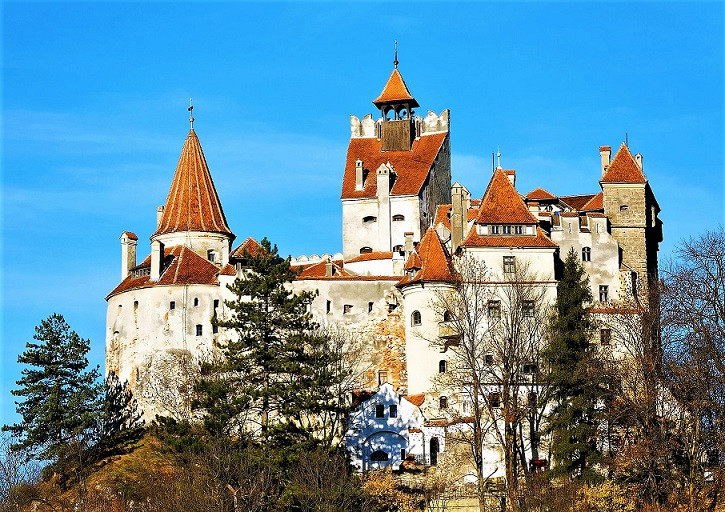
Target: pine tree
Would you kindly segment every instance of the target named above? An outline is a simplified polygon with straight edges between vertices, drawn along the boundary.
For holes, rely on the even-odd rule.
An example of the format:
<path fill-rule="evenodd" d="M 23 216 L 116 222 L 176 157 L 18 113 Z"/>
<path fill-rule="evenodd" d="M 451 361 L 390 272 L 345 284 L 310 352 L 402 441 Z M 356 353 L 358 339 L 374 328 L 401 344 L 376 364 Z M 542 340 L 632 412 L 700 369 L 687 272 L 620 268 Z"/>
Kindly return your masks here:
<path fill-rule="evenodd" d="M 53 314 L 36 327 L 34 338 L 38 343 L 28 342 L 25 350 L 18 358 L 18 362 L 28 366 L 21 371 L 22 378 L 15 383 L 20 387 L 12 391 L 13 395 L 24 398 L 21 402 L 16 402 L 16 410 L 22 417 L 22 421 L 16 425 L 3 426 L 3 430 L 12 432 L 18 440 L 14 448 L 35 450 L 42 459 L 60 461 L 71 444 L 84 447 L 90 439 L 88 435 L 98 423 L 102 404 L 102 385 L 99 381 L 100 373 L 98 367 L 89 369 L 86 355 L 90 348 L 90 342 L 72 331 L 61 314 Z"/>
<path fill-rule="evenodd" d="M 219 436 L 249 434 L 252 441 L 273 442 L 278 446 L 291 446 L 302 441 L 319 440 L 321 431 L 328 442 L 335 436 L 329 436 L 320 420 L 326 416 L 344 414 L 344 407 L 334 393 L 335 386 L 346 376 L 334 351 L 330 350 L 329 338 L 319 332 L 307 308 L 315 294 L 308 292 L 293 294 L 288 286 L 296 276 L 288 261 L 278 256 L 277 249 L 266 238 L 261 242 L 262 250 L 256 255 L 245 254 L 243 275 L 229 287 L 237 299 L 225 302 L 232 316 L 217 321 L 220 327 L 235 330 L 233 339 L 220 348 L 223 356 L 220 361 L 202 365 L 202 378 L 196 385 L 198 397 L 193 405 L 205 411 L 204 422 L 208 431 Z"/>
<path fill-rule="evenodd" d="M 549 371 L 548 378 L 554 404 L 548 429 L 552 436 L 552 454 L 555 464 L 555 472 L 568 474 L 583 480 L 596 480 L 598 476 L 591 467 L 601 457 L 596 442 L 598 423 L 597 404 L 602 395 L 599 373 L 596 369 L 595 356 L 589 347 L 591 327 L 585 306 L 592 301 L 588 278 L 573 248 L 568 254 L 563 267 L 563 274 L 557 288 L 556 312 L 552 320 L 551 339 L 543 354 Z"/>

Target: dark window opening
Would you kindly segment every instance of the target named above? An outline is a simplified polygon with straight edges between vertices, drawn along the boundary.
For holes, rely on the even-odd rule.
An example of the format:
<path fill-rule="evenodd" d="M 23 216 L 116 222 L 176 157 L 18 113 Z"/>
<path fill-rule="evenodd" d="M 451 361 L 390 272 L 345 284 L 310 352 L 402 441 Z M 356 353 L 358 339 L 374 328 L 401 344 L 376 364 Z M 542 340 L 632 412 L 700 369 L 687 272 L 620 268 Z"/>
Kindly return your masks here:
<path fill-rule="evenodd" d="M 196 336 L 201 336 L 203 332 L 203 328 L 201 324 L 197 324 L 196 327 Z"/>
<path fill-rule="evenodd" d="M 372 248 L 367 246 L 360 248 L 360 254 L 367 254 L 372 253 Z"/>
<path fill-rule="evenodd" d="M 379 386 L 383 384 L 388 382 L 388 372 L 386 371 L 379 371 L 378 374 L 378 384 Z"/>
<path fill-rule="evenodd" d="M 367 216 L 363 218 L 363 223 L 368 223 L 375 222 L 377 221 L 377 217 L 373 216 Z"/>
<path fill-rule="evenodd" d="M 169 305 L 169 309 L 172 310 L 174 310 L 176 306 L 175 301 L 171 301 Z"/>
<path fill-rule="evenodd" d="M 412 326 L 417 326 L 421 325 L 422 319 L 420 311 L 415 310 L 412 314 L 411 320 Z"/>
<path fill-rule="evenodd" d="M 375 417 L 378 418 L 384 418 L 384 405 L 382 404 L 376 404 L 375 409 Z"/>
<path fill-rule="evenodd" d="M 602 328 L 604 329 L 600 329 L 600 344 L 604 346 L 610 345 L 611 341 L 611 329 L 607 328 Z"/>
<path fill-rule="evenodd" d="M 343 314 L 349 314 L 351 311 L 353 306 L 348 304 L 345 304 L 343 307 Z"/>
<path fill-rule="evenodd" d="M 591 261 L 591 248 L 589 247 L 583 247 L 582 250 L 582 261 Z"/>
<path fill-rule="evenodd" d="M 511 274 L 515 273 L 515 257 L 513 256 L 504 256 L 503 259 L 503 269 L 504 273 Z"/>
<path fill-rule="evenodd" d="M 199 300 L 198 298 L 194 298 L 193 303 L 193 304 L 195 307 L 199 305 Z"/>
<path fill-rule="evenodd" d="M 326 313 L 328 313 L 328 315 L 331 311 L 331 302 L 332 301 L 328 300 L 326 302 Z"/>
<path fill-rule="evenodd" d="M 368 311 L 369 313 L 373 311 L 374 302 L 369 302 L 368 305 Z"/>
<path fill-rule="evenodd" d="M 443 321 L 446 322 L 450 322 L 452 319 L 452 314 L 450 311 L 446 310 L 443 315 Z"/>
<path fill-rule="evenodd" d="M 534 301 L 532 300 L 524 300 L 522 304 L 522 313 L 523 317 L 533 317 L 534 315 Z"/>
<path fill-rule="evenodd" d="M 370 460 L 374 462 L 381 462 L 388 461 L 389 459 L 389 455 L 385 452 L 381 450 L 376 450 L 378 451 L 373 452 L 370 457 Z"/>
<path fill-rule="evenodd" d="M 439 400 L 439 408 L 442 409 L 447 409 L 448 407 L 448 401 L 446 396 L 442 396 Z"/>
<path fill-rule="evenodd" d="M 491 354 L 486 354 L 484 357 L 484 361 L 485 365 L 489 366 L 493 365 L 494 361 L 494 356 Z"/>
<path fill-rule="evenodd" d="M 401 448 L 400 453 L 401 460 L 405 460 L 406 456 L 406 450 Z"/>
<path fill-rule="evenodd" d="M 488 317 L 492 319 L 497 319 L 501 317 L 500 301 L 490 300 L 492 301 L 488 301 Z"/>
<path fill-rule="evenodd" d="M 494 408 L 500 407 L 500 394 L 497 392 L 490 392 L 488 396 L 489 405 Z"/>
<path fill-rule="evenodd" d="M 608 300 L 608 286 L 606 285 L 600 285 L 599 288 L 599 298 L 600 302 L 607 302 Z"/>
<path fill-rule="evenodd" d="M 392 217 L 392 219 L 395 223 L 396 222 L 404 221 L 404 216 L 400 214 L 397 214 Z"/>
<path fill-rule="evenodd" d="M 397 418 L 398 414 L 397 407 L 397 405 L 390 405 L 389 408 L 389 417 L 392 418 Z"/>
<path fill-rule="evenodd" d="M 523 367 L 523 372 L 526 374 L 535 374 L 537 370 L 537 365 L 535 364 L 530 363 L 528 364 L 524 364 Z"/>
<path fill-rule="evenodd" d="M 439 362 L 439 373 L 445 373 L 447 370 L 447 362 L 446 360 L 442 360 L 440 361 Z"/>

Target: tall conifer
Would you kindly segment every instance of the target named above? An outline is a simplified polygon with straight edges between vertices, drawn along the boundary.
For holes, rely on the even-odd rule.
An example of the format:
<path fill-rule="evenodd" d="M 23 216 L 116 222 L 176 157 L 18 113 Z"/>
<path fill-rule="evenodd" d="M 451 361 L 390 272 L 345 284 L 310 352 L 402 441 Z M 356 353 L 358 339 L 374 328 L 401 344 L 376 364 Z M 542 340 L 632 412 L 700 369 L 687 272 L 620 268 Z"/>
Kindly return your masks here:
<path fill-rule="evenodd" d="M 12 390 L 12 394 L 24 400 L 15 403 L 17 411 L 22 417 L 22 421 L 16 425 L 3 426 L 3 430 L 12 432 L 18 439 L 16 448 L 28 448 L 37 452 L 45 460 L 61 460 L 71 442 L 83 447 L 88 442 L 87 436 L 98 423 L 103 400 L 102 385 L 99 381 L 100 373 L 98 367 L 89 369 L 86 355 L 90 348 L 90 342 L 71 330 L 61 314 L 53 314 L 36 327 L 34 338 L 39 343 L 27 342 L 25 351 L 18 357 L 18 362 L 27 366 L 21 372 L 22 378 L 17 381 L 18 389 Z"/>
<path fill-rule="evenodd" d="M 595 357 L 589 347 L 589 338 L 591 334 L 591 325 L 585 308 L 592 300 L 588 277 L 572 247 L 564 263 L 562 277 L 557 287 L 556 311 L 553 319 L 550 341 L 543 354 L 549 370 L 548 375 L 554 406 L 549 422 L 549 431 L 552 436 L 552 454 L 555 465 L 555 472 L 564 473 L 583 480 L 597 479 L 598 475 L 592 471 L 592 464 L 598 460 L 600 455 L 596 442 L 598 423 L 597 405 L 602 393 L 595 366 Z"/>

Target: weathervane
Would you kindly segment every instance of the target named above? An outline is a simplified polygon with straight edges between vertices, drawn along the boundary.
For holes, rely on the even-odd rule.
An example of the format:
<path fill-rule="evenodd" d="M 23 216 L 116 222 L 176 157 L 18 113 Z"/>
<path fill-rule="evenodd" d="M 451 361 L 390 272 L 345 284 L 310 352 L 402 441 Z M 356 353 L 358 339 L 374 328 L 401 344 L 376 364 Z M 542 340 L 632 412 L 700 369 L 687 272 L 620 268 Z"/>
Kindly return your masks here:
<path fill-rule="evenodd" d="M 194 107 L 193 106 L 193 101 L 191 97 L 190 99 L 190 105 L 187 110 L 189 111 L 190 115 L 189 119 L 190 125 L 191 130 L 193 130 L 193 125 L 194 121 L 193 112 Z"/>
<path fill-rule="evenodd" d="M 394 45 L 395 49 L 394 54 L 394 65 L 395 69 L 397 69 L 399 61 L 398 60 L 398 45 L 397 40 L 395 40 Z"/>

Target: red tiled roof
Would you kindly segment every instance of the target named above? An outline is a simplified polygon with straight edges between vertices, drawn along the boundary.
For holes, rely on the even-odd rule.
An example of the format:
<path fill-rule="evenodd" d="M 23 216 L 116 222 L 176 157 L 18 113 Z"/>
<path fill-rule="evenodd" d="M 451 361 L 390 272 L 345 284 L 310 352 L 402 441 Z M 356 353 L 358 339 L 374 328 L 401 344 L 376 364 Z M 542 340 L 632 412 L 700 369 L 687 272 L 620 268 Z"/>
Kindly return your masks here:
<path fill-rule="evenodd" d="M 263 249 L 261 245 L 252 237 L 248 237 L 236 248 L 230 253 L 230 258 L 240 258 L 244 257 L 245 252 L 250 256 L 254 257 L 259 255 Z"/>
<path fill-rule="evenodd" d="M 465 247 L 556 247 L 556 245 L 537 225 L 536 232 L 536 236 L 527 236 L 523 235 L 511 236 L 489 235 L 478 235 L 475 229 L 471 229 L 468 235 L 462 245 Z"/>
<path fill-rule="evenodd" d="M 416 253 L 411 254 L 409 260 L 418 256 L 421 262 L 420 270 L 411 276 L 406 274 L 400 281 L 397 286 L 421 282 L 455 282 L 457 279 L 457 274 L 453 266 L 451 259 L 436 232 L 432 229 L 428 229 L 426 233 L 416 249 Z M 411 266 L 414 269 L 418 267 Z"/>
<path fill-rule="evenodd" d="M 326 276 L 326 266 L 328 261 L 324 260 L 316 263 L 304 266 L 297 279 L 328 277 L 349 277 L 352 275 L 342 268 L 343 262 L 340 260 L 332 261 L 333 269 L 333 276 Z"/>
<path fill-rule="evenodd" d="M 235 276 L 236 276 L 236 270 L 234 266 L 230 264 L 226 264 L 221 270 L 218 275 Z"/>
<path fill-rule="evenodd" d="M 580 208 L 580 210 L 600 210 L 604 208 L 603 201 L 603 194 L 604 193 L 600 192 L 591 198 L 585 205 Z"/>
<path fill-rule="evenodd" d="M 542 200 L 549 200 L 556 199 L 556 196 L 544 189 L 539 187 L 529 192 L 526 196 L 527 199 Z"/>
<path fill-rule="evenodd" d="M 379 108 L 385 104 L 408 103 L 413 108 L 420 106 L 409 91 L 399 71 L 396 67 L 392 72 L 388 80 L 381 93 L 373 102 Z"/>
<path fill-rule="evenodd" d="M 582 194 L 584 195 L 562 196 L 558 198 L 568 206 L 576 210 L 581 210 L 591 199 L 595 197 L 595 194 Z"/>
<path fill-rule="evenodd" d="M 646 183 L 646 178 L 635 161 L 626 144 L 623 142 L 601 180 L 600 183 Z"/>
<path fill-rule="evenodd" d="M 419 270 L 422 268 L 422 262 L 420 257 L 417 252 L 412 252 L 410 255 L 404 266 L 404 270 L 416 269 Z"/>
<path fill-rule="evenodd" d="M 192 129 L 186 138 L 166 202 L 162 218 L 154 235 L 158 235 L 182 231 L 195 231 L 225 233 L 234 236 L 228 226 L 198 138 Z"/>
<path fill-rule="evenodd" d="M 501 223 L 537 224 L 537 221 L 526 206 L 517 192 L 504 173 L 500 169 L 496 169 L 483 196 L 476 223 L 482 224 Z"/>
<path fill-rule="evenodd" d="M 421 393 L 422 394 L 417 394 L 405 396 L 406 400 L 416 406 L 420 407 L 423 403 L 425 400 L 425 394 Z"/>
<path fill-rule="evenodd" d="M 347 260 L 347 263 L 351 263 L 364 261 L 379 260 L 388 260 L 392 259 L 393 252 L 385 252 L 373 251 L 373 252 L 361 254 L 351 259 Z"/>
<path fill-rule="evenodd" d="M 107 299 L 119 293 L 134 289 L 156 286 L 203 284 L 214 285 L 218 284 L 217 275 L 221 272 L 218 267 L 195 253 L 190 249 L 184 246 L 175 246 L 164 249 L 164 259 L 165 267 L 158 281 L 152 281 L 149 275 L 134 277 L 133 272 L 108 294 Z M 151 264 L 150 254 L 140 265 L 136 266 L 133 270 L 149 268 Z"/>
<path fill-rule="evenodd" d="M 132 232 L 128 231 L 124 231 L 122 234 L 122 235 L 126 235 L 130 240 L 138 240 L 138 238 L 136 234 Z"/>
<path fill-rule="evenodd" d="M 377 179 L 376 172 L 380 165 L 390 162 L 397 175 L 396 179 L 391 191 L 391 195 L 413 195 L 419 193 L 429 174 L 431 168 L 440 151 L 447 134 L 446 132 L 424 135 L 413 141 L 411 151 L 382 151 L 382 140 L 374 138 L 352 138 L 349 144 L 343 180 L 341 199 L 377 197 Z M 369 171 L 362 190 L 356 190 L 356 168 L 355 163 L 358 159 L 362 161 L 364 168 Z"/>
<path fill-rule="evenodd" d="M 452 208 L 452 204 L 443 204 L 438 206 L 436 212 L 436 216 L 433 225 L 434 227 L 441 223 L 448 229 L 450 230 L 451 228 L 450 216 Z M 472 207 L 468 209 L 467 216 L 467 222 L 473 220 L 478 216 L 479 210 L 476 208 Z"/>

